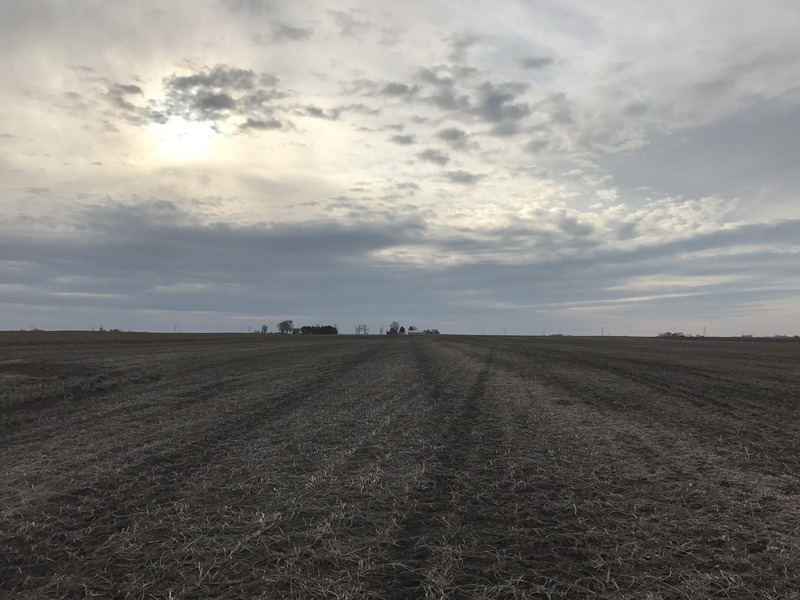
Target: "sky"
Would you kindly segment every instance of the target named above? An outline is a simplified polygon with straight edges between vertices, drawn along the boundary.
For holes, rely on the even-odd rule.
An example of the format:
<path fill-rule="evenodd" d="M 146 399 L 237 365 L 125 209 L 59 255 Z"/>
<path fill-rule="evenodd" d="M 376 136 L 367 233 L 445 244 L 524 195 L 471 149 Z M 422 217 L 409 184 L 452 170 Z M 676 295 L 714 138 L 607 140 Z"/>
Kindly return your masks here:
<path fill-rule="evenodd" d="M 373 334 L 393 321 L 449 333 L 615 335 L 653 335 L 667 331 L 714 335 L 800 334 L 800 4 L 791 0 L 694 0 L 362 1 L 189 0 L 118 2 L 99 0 L 8 0 L 0 7 L 0 329 L 110 329 L 153 331 L 245 331 L 292 318 L 295 324 L 337 324 L 345 334 L 364 322 Z"/>

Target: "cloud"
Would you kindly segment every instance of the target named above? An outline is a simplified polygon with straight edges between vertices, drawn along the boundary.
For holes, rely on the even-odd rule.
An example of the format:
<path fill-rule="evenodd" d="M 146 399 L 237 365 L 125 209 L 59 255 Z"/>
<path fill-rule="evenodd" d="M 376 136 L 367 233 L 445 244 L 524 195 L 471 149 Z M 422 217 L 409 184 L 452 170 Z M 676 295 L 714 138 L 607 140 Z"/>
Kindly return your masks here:
<path fill-rule="evenodd" d="M 535 139 L 528 142 L 524 147 L 525 151 L 531 154 L 537 154 L 547 148 L 550 144 L 549 140 L 545 139 Z"/>
<path fill-rule="evenodd" d="M 458 63 L 466 61 L 468 50 L 477 45 L 480 41 L 480 37 L 476 35 L 470 34 L 462 35 L 452 35 L 448 40 L 450 47 L 450 51 L 448 58 L 451 62 Z"/>
<path fill-rule="evenodd" d="M 438 131 L 436 135 L 438 138 L 444 140 L 454 148 L 458 149 L 462 149 L 466 147 L 467 133 L 463 130 L 453 127 Z"/>
<path fill-rule="evenodd" d="M 516 122 L 524 119 L 531 114 L 531 107 L 525 102 L 515 102 L 521 94 L 527 89 L 527 85 L 522 83 L 508 83 L 496 85 L 487 81 L 480 85 L 477 91 L 477 101 L 472 112 L 486 121 L 495 123 L 512 121 Z"/>
<path fill-rule="evenodd" d="M 313 105 L 306 105 L 308 106 L 297 107 L 295 110 L 295 114 L 321 119 L 334 121 L 339 119 L 341 110 L 337 109 L 331 109 L 327 111 Z"/>
<path fill-rule="evenodd" d="M 535 70 L 542 69 L 553 64 L 555 60 L 551 57 L 522 57 L 519 61 L 520 66 L 525 69 Z"/>
<path fill-rule="evenodd" d="M 442 166 L 446 165 L 450 159 L 447 154 L 435 149 L 427 149 L 423 151 L 418 153 L 417 155 L 420 159 L 424 161 L 433 163 Z"/>
<path fill-rule="evenodd" d="M 358 39 L 364 34 L 371 30 L 372 27 L 369 21 L 357 18 L 353 14 L 341 11 L 329 11 L 339 29 L 339 33 L 344 37 L 352 37 Z"/>
<path fill-rule="evenodd" d="M 268 120 L 247 118 L 247 120 L 239 125 L 240 129 L 245 130 L 270 130 L 281 129 L 284 125 L 276 119 L 266 119 Z"/>
<path fill-rule="evenodd" d="M 250 90 L 256 85 L 256 74 L 252 70 L 229 67 L 222 65 L 218 65 L 210 70 L 186 76 L 179 76 L 173 75 L 165 80 L 165 88 L 172 90 L 186 91 L 203 90 L 210 88 L 224 88 L 236 90 Z"/>
<path fill-rule="evenodd" d="M 274 31 L 272 37 L 274 41 L 297 41 L 309 39 L 313 33 L 313 29 L 308 28 L 295 27 L 282 22 Z"/>
<path fill-rule="evenodd" d="M 424 84 L 433 89 L 423 100 L 443 110 L 454 111 L 465 111 L 469 109 L 470 105 L 469 95 L 458 90 L 457 84 L 470 79 L 473 75 L 471 70 L 452 69 L 443 67 L 418 69 L 416 77 Z"/>
<path fill-rule="evenodd" d="M 143 96 L 143 91 L 140 86 L 132 84 L 124 84 L 114 83 L 109 87 L 107 94 L 110 101 L 119 108 L 126 110 L 135 110 L 136 108 L 127 97 L 132 96 Z"/>
<path fill-rule="evenodd" d="M 230 122 L 239 130 L 274 129 L 281 127 L 281 122 L 275 113 L 284 109 L 276 104 L 288 94 L 278 89 L 278 79 L 272 73 L 258 73 L 253 70 L 221 65 L 211 68 L 203 69 L 187 75 L 172 75 L 163 79 L 161 98 L 145 98 L 143 89 L 140 85 L 113 83 L 108 84 L 105 94 L 108 101 L 121 112 L 122 117 L 132 124 L 165 123 L 176 117 L 191 121 L 199 121 L 220 124 Z M 325 111 L 313 105 L 294 107 L 295 114 L 333 120 L 338 118 L 338 109 Z M 106 123 L 106 129 L 115 130 L 113 123 Z M 142 98 L 136 105 L 131 98 Z"/>
<path fill-rule="evenodd" d="M 381 87 L 378 93 L 383 96 L 400 97 L 407 97 L 412 96 L 417 93 L 418 89 L 416 86 L 412 87 L 402 83 L 394 82 L 390 82 Z"/>
<path fill-rule="evenodd" d="M 402 145 L 411 145 L 416 143 L 416 136 L 409 134 L 407 135 L 395 135 L 390 138 L 390 141 L 395 144 Z"/>
<path fill-rule="evenodd" d="M 450 182 L 462 185 L 474 185 L 485 176 L 481 174 L 477 174 L 462 170 L 445 172 L 445 176 Z"/>

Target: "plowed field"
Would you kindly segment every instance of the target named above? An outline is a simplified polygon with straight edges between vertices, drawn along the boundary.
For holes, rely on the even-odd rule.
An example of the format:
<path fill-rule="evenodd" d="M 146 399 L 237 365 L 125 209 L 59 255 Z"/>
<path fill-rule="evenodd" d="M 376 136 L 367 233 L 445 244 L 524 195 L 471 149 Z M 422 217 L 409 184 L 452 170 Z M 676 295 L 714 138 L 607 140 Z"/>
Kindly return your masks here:
<path fill-rule="evenodd" d="M 795 340 L 681 340 L 585 338 L 310 336 L 156 336 L 116 334 L 3 334 L 0 338 L 0 597 L 25 599 L 62 598 L 800 598 L 800 344 Z"/>

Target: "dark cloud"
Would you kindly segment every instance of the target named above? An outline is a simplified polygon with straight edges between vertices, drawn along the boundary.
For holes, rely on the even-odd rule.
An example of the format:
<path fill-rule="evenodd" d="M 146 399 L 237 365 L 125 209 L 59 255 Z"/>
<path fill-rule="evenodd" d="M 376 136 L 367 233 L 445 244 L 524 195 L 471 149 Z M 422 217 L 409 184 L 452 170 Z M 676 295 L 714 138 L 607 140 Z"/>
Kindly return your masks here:
<path fill-rule="evenodd" d="M 485 176 L 481 174 L 477 174 L 462 170 L 457 170 L 445 173 L 446 178 L 453 183 L 464 185 L 474 185 Z"/>
<path fill-rule="evenodd" d="M 480 85 L 476 93 L 477 103 L 472 109 L 474 113 L 484 120 L 490 122 L 519 121 L 531 115 L 531 107 L 526 102 L 517 102 L 518 96 L 527 89 L 527 85 L 520 83 L 508 83 L 496 85 L 487 81 Z"/>
<path fill-rule="evenodd" d="M 375 108 L 359 103 L 355 104 L 350 104 L 341 106 L 336 108 L 341 112 L 352 112 L 372 116 L 378 116 L 381 112 L 381 108 Z"/>
<path fill-rule="evenodd" d="M 476 35 L 455 35 L 448 38 L 450 52 L 447 58 L 452 62 L 457 63 L 466 61 L 468 50 L 480 42 L 480 37 Z"/>
<path fill-rule="evenodd" d="M 195 105 L 204 114 L 212 115 L 219 111 L 230 110 L 236 108 L 236 103 L 232 97 L 226 93 L 207 93 L 203 92 L 198 94 L 195 98 Z"/>
<path fill-rule="evenodd" d="M 308 106 L 297 107 L 294 112 L 299 115 L 334 121 L 339 119 L 340 115 L 340 109 L 333 109 L 326 111 L 323 109 L 314 105 L 306 105 Z"/>
<path fill-rule="evenodd" d="M 434 149 L 427 149 L 417 154 L 418 157 L 422 160 L 436 164 L 442 166 L 446 165 L 450 159 L 448 155 L 438 150 Z"/>
<path fill-rule="evenodd" d="M 409 134 L 407 135 L 395 135 L 390 138 L 390 142 L 400 145 L 411 145 L 416 143 L 416 136 Z"/>
<path fill-rule="evenodd" d="M 402 83 L 396 82 L 389 82 L 380 88 L 378 93 L 383 96 L 402 97 L 407 97 L 412 96 L 418 92 L 418 88 L 415 86 L 412 87 Z"/>
<path fill-rule="evenodd" d="M 173 75 L 163 80 L 163 99 L 144 99 L 144 92 L 139 85 L 115 83 L 107 85 L 106 98 L 115 107 L 121 110 L 121 117 L 133 124 L 165 123 L 175 116 L 191 121 L 204 121 L 216 124 L 230 121 L 241 130 L 266 129 L 280 128 L 281 123 L 274 113 L 281 108 L 274 103 L 288 95 L 277 88 L 278 80 L 275 75 L 221 65 L 186 75 Z M 338 118 L 338 110 L 324 111 L 312 105 L 296 109 L 299 113 L 310 116 L 332 119 Z M 142 97 L 142 104 L 135 104 L 132 99 Z M 106 130 L 113 130 L 113 125 L 105 121 Z"/>
<path fill-rule="evenodd" d="M 278 41 L 296 41 L 309 39 L 313 33 L 313 29 L 297 27 L 282 23 L 273 31 L 273 40 Z"/>
<path fill-rule="evenodd" d="M 217 65 L 211 70 L 186 76 L 179 76 L 173 75 L 165 80 L 165 87 L 170 90 L 190 91 L 197 89 L 222 88 L 236 90 L 248 90 L 253 88 L 257 81 L 255 71 L 229 67 L 222 65 Z"/>
<path fill-rule="evenodd" d="M 498 137 L 507 137 L 514 136 L 521 133 L 522 129 L 518 123 L 505 121 L 495 124 L 489 131 L 490 135 Z"/>
<path fill-rule="evenodd" d="M 424 97 L 425 101 L 434 105 L 443 110 L 454 111 L 467 111 L 470 106 L 470 100 L 468 95 L 461 92 L 456 87 L 462 73 L 456 74 L 450 69 L 441 67 L 437 68 L 422 68 L 417 73 L 417 78 L 424 84 L 433 89 L 430 94 Z M 467 78 L 471 75 L 462 75 Z"/>
<path fill-rule="evenodd" d="M 554 63 L 554 59 L 551 57 L 524 57 L 519 60 L 519 65 L 525 69 L 541 69 L 548 66 L 552 65 Z"/>
<path fill-rule="evenodd" d="M 421 96 L 423 100 L 445 111 L 453 112 L 455 118 L 471 115 L 492 124 L 491 135 L 500 136 L 515 135 L 521 131 L 520 123 L 532 114 L 532 108 L 522 98 L 528 88 L 527 84 L 519 82 L 510 82 L 498 84 L 488 81 L 475 85 L 473 72 L 442 67 L 419 69 L 416 75 L 425 90 Z"/>
<path fill-rule="evenodd" d="M 549 146 L 549 141 L 545 139 L 536 139 L 528 142 L 524 147 L 525 151 L 531 154 L 536 154 L 540 152 Z"/>
<path fill-rule="evenodd" d="M 467 135 L 465 131 L 454 127 L 448 128 L 439 131 L 436 135 L 437 137 L 445 141 L 453 147 L 459 149 L 466 147 Z"/>
<path fill-rule="evenodd" d="M 143 96 L 143 89 L 137 85 L 113 83 L 108 89 L 107 94 L 110 101 L 117 107 L 127 111 L 136 110 L 136 106 L 127 98 L 130 96 Z"/>
<path fill-rule="evenodd" d="M 143 89 L 137 85 L 129 84 L 128 85 L 116 84 L 113 88 L 114 91 L 124 94 L 128 94 L 143 95 Z"/>
<path fill-rule="evenodd" d="M 4 273 L 4 283 L 21 288 L 4 291 L 3 301 L 28 307 L 47 306 L 50 312 L 75 324 L 76 310 L 86 310 L 93 320 L 106 311 L 116 319 L 111 326 L 145 329 L 154 327 L 152 314 L 137 322 L 124 321 L 137 311 L 174 311 L 187 320 L 193 310 L 205 314 L 195 328 L 231 328 L 225 317 L 277 312 L 289 315 L 335 315 L 358 322 L 406 311 L 419 311 L 438 326 L 457 313 L 458 330 L 496 315 L 522 329 L 532 313 L 547 321 L 547 328 L 573 327 L 584 311 L 601 310 L 604 315 L 618 304 L 625 315 L 647 321 L 737 314 L 757 307 L 759 302 L 796 296 L 797 290 L 775 288 L 769 283 L 800 275 L 800 268 L 793 254 L 774 250 L 776 244 L 793 245 L 800 236 L 800 221 L 741 226 L 669 242 L 645 241 L 627 249 L 603 249 L 591 224 L 564 212 L 548 223 L 552 231 L 540 225 L 541 215 L 513 226 L 458 230 L 434 236 L 414 211 L 394 211 L 394 219 L 359 219 L 359 200 L 347 196 L 337 199 L 342 208 L 354 210 L 351 223 L 317 220 L 301 224 L 276 222 L 242 226 L 219 223 L 202 223 L 175 203 L 163 201 L 89 206 L 74 215 L 88 235 L 27 236 L 18 232 L 0 237 L 0 256 L 25 267 Z M 676 297 L 667 294 L 687 290 L 665 286 L 650 289 L 646 281 L 717 274 L 731 275 L 731 283 L 709 283 L 688 289 L 691 295 Z M 403 261 L 406 250 L 434 259 L 438 256 L 461 256 L 473 259 L 444 267 Z M 517 257 L 534 251 L 542 259 L 522 262 Z M 752 249 L 729 255 L 728 251 L 742 244 Z M 416 189 L 414 182 L 401 182 L 397 189 Z M 721 250 L 711 265 L 706 252 Z M 631 302 L 632 296 L 650 296 L 650 300 Z M 395 257 L 398 261 L 375 259 L 376 255 Z M 323 298 L 317 293 L 322 285 L 327 290 Z M 647 278 L 638 288 L 637 277 Z"/>
<path fill-rule="evenodd" d="M 367 78 L 360 77 L 351 81 L 343 82 L 342 87 L 343 94 L 348 95 L 362 95 L 367 96 L 376 95 L 378 90 L 380 87 L 380 83 Z"/>
<path fill-rule="evenodd" d="M 258 120 L 260 119 L 247 118 L 247 120 L 238 127 L 243 130 L 273 130 L 282 128 L 283 124 L 276 119 Z"/>

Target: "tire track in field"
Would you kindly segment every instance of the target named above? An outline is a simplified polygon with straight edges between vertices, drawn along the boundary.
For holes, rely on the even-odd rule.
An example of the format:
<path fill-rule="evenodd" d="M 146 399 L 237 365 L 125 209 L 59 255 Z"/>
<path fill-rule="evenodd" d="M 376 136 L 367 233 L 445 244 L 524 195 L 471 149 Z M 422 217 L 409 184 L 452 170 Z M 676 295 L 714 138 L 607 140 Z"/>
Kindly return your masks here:
<path fill-rule="evenodd" d="M 385 531 L 375 551 L 382 557 L 371 591 L 377 596 L 391 598 L 458 597 L 468 589 L 474 577 L 483 573 L 486 566 L 485 548 L 492 538 L 483 525 L 490 519 L 492 490 L 483 487 L 490 481 L 486 474 L 501 469 L 500 431 L 491 414 L 485 411 L 486 382 L 491 364 L 492 349 L 475 349 L 457 344 L 438 344 L 418 339 L 408 340 L 417 361 L 425 418 L 419 423 L 422 429 L 416 459 L 423 467 L 416 485 L 409 491 L 404 514 L 397 514 L 392 529 Z"/>

